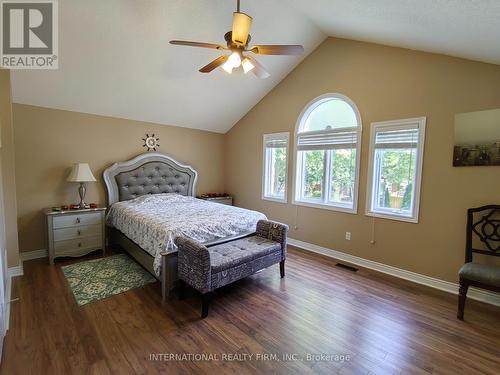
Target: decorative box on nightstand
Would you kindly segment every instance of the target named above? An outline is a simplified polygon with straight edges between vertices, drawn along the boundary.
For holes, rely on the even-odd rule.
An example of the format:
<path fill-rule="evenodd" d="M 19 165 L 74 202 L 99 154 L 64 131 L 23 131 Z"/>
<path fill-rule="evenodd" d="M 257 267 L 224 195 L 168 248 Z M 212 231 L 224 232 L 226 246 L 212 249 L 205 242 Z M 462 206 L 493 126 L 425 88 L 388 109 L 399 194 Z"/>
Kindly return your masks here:
<path fill-rule="evenodd" d="M 202 195 L 198 198 L 213 202 L 228 205 L 233 205 L 233 198 L 232 196 L 224 195 L 218 196 L 215 194 L 211 194 L 207 195 Z"/>
<path fill-rule="evenodd" d="M 48 251 L 50 264 L 54 264 L 54 259 L 58 257 L 76 257 L 85 255 L 96 250 L 102 249 L 104 255 L 105 249 L 105 208 L 82 209 L 62 211 L 54 211 L 50 208 L 43 210 L 46 216 L 48 235 Z"/>

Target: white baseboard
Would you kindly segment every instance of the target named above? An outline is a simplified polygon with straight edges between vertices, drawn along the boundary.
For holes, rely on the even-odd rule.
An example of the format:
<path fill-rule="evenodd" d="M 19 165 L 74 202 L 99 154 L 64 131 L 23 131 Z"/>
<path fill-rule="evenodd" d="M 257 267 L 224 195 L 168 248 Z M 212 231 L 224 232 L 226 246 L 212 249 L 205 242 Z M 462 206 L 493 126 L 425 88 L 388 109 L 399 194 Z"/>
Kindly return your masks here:
<path fill-rule="evenodd" d="M 24 273 L 22 262 L 21 263 L 19 266 L 9 267 L 7 271 L 8 273 L 8 277 L 11 278 L 17 276 L 22 276 Z"/>
<path fill-rule="evenodd" d="M 457 295 L 459 287 L 458 284 L 442 280 L 380 263 L 338 251 L 295 239 L 289 238 L 287 242 L 291 245 L 301 249 L 320 254 L 362 267 L 380 272 L 403 279 L 427 286 Z M 467 297 L 476 300 L 490 304 L 500 306 L 500 294 L 479 289 L 474 288 L 470 288 Z"/>
<path fill-rule="evenodd" d="M 36 250 L 25 252 L 21 252 L 19 253 L 21 261 L 25 261 L 42 258 L 48 257 L 48 253 L 46 249 L 38 249 L 40 250 Z"/>
<path fill-rule="evenodd" d="M 22 262 L 19 266 L 11 267 L 7 269 L 7 275 L 6 298 L 6 320 L 5 324 L 6 328 L 6 332 L 9 329 L 10 317 L 11 293 L 12 291 L 12 278 L 17 276 L 21 276 L 24 274 Z"/>

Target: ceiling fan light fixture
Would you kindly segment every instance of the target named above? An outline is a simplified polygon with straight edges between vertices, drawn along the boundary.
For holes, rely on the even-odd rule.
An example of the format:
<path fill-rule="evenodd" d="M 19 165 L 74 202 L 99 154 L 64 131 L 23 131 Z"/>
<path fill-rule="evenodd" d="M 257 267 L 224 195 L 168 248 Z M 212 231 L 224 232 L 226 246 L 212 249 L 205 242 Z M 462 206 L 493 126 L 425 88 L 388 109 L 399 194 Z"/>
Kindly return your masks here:
<path fill-rule="evenodd" d="M 234 68 L 238 68 L 241 64 L 241 57 L 239 53 L 237 52 L 233 52 L 229 57 L 227 63 L 231 65 Z"/>
<path fill-rule="evenodd" d="M 236 44 L 240 46 L 245 46 L 247 43 L 250 30 L 252 23 L 252 17 L 251 17 L 244 13 L 238 12 L 233 12 L 232 41 Z"/>
<path fill-rule="evenodd" d="M 231 74 L 233 70 L 234 69 L 238 68 L 242 63 L 240 53 L 235 51 L 229 56 L 227 60 L 222 66 L 222 67 L 227 73 Z"/>
<path fill-rule="evenodd" d="M 254 64 L 247 58 L 244 58 L 242 62 L 242 66 L 245 74 L 246 74 L 251 71 L 251 70 L 255 68 Z"/>
<path fill-rule="evenodd" d="M 222 65 L 222 69 L 228 73 L 228 74 L 232 74 L 233 69 L 233 65 L 228 61 L 225 61 L 227 62 Z"/>

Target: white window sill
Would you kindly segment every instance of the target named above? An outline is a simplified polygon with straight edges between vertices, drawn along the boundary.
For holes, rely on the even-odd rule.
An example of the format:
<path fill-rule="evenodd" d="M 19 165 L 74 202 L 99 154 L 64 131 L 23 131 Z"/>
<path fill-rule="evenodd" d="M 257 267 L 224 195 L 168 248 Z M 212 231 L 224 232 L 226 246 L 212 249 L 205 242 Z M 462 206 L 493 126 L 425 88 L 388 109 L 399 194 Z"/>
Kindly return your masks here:
<path fill-rule="evenodd" d="M 413 223 L 418 223 L 418 217 L 406 216 L 396 214 L 392 214 L 389 212 L 379 212 L 367 211 L 365 216 L 368 216 L 385 219 L 391 220 L 398 221 Z"/>
<path fill-rule="evenodd" d="M 335 211 L 352 214 L 357 214 L 357 208 L 352 208 L 340 206 L 337 206 L 330 204 L 317 203 L 309 201 L 300 201 L 294 200 L 293 199 L 292 204 L 300 206 L 310 207 L 313 208 L 324 209 L 328 210 Z"/>
<path fill-rule="evenodd" d="M 263 200 L 270 201 L 278 203 L 287 203 L 287 199 L 285 198 L 272 197 L 266 196 L 262 196 L 261 199 Z"/>

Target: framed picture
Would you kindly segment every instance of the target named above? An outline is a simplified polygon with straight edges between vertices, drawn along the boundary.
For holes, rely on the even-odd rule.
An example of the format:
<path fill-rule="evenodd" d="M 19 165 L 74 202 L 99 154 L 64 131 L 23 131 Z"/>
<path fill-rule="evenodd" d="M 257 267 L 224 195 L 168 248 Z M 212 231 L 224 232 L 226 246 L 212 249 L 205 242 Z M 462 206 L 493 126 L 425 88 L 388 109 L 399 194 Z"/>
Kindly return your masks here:
<path fill-rule="evenodd" d="M 455 114 L 455 134 L 453 158 L 453 166 L 459 167 L 466 166 L 500 166 L 500 109 Z"/>

